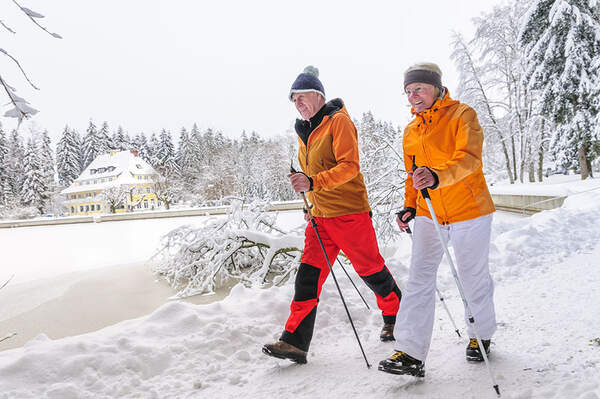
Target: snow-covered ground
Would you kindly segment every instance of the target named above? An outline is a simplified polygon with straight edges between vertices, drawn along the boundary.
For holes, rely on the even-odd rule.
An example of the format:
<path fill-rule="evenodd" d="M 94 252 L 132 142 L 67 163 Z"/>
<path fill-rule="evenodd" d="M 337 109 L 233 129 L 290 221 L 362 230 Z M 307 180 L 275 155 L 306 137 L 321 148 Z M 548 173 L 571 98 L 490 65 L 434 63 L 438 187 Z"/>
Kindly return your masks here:
<path fill-rule="evenodd" d="M 378 342 L 381 321 L 373 299 L 361 281 L 357 283 L 373 309 L 367 310 L 345 276 L 338 271 L 338 277 L 372 368 L 367 370 L 332 280 L 326 282 L 320 302 L 314 337 L 306 366 L 263 356 L 261 345 L 277 339 L 288 314 L 293 285 L 267 289 L 250 289 L 237 285 L 224 300 L 206 305 L 169 302 L 148 316 L 122 322 L 93 333 L 56 340 L 41 335 L 21 348 L 0 352 L 0 398 L 232 398 L 242 396 L 246 398 L 380 398 L 384 397 L 421 398 L 495 398 L 487 370 L 483 364 L 469 364 L 464 359 L 465 338 L 458 339 L 442 307 L 438 305 L 432 346 L 426 366 L 426 378 L 420 381 L 376 371 L 377 362 L 393 353 L 393 344 Z M 493 226 L 491 267 L 496 283 L 496 301 L 499 326 L 492 348 L 491 364 L 504 398 L 600 398 L 600 345 L 590 340 L 600 337 L 600 289 L 600 189 L 568 197 L 562 208 L 544 212 L 525 218 L 497 214 Z M 462 327 L 462 305 L 445 261 L 440 268 L 438 284 L 456 321 Z M 404 239 L 386 260 L 397 281 L 404 286 L 410 253 L 408 239 Z"/>

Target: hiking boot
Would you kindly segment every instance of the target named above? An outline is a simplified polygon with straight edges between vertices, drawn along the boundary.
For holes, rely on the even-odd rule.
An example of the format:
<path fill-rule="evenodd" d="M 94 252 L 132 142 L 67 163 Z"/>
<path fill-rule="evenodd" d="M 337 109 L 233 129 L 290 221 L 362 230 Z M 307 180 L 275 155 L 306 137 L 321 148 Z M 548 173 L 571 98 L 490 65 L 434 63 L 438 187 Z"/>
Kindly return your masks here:
<path fill-rule="evenodd" d="M 483 355 L 481 351 L 476 338 L 470 338 L 470 341 L 466 349 L 466 359 L 469 361 L 480 362 L 484 361 Z M 491 340 L 482 340 L 483 345 L 485 349 L 486 355 L 490 353 L 490 346 Z"/>
<path fill-rule="evenodd" d="M 266 355 L 281 359 L 287 359 L 299 364 L 304 364 L 308 362 L 306 358 L 307 352 L 300 349 L 281 340 L 277 342 L 272 344 L 267 344 L 263 346 L 262 351 Z"/>
<path fill-rule="evenodd" d="M 424 377 L 424 364 L 422 361 L 418 360 L 403 352 L 397 350 L 393 355 L 379 363 L 378 370 L 393 374 L 404 375 L 409 375 L 417 377 Z"/>
<path fill-rule="evenodd" d="M 394 341 L 395 339 L 393 335 L 394 325 L 395 324 L 385 323 L 381 331 L 380 336 L 380 340 L 384 342 L 389 341 Z"/>

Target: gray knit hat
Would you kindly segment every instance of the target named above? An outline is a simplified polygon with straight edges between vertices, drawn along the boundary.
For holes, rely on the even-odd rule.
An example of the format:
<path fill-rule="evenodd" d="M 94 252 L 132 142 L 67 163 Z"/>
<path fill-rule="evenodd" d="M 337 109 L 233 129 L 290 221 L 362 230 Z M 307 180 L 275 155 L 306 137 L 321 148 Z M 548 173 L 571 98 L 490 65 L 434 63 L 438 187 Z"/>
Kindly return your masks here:
<path fill-rule="evenodd" d="M 413 65 L 406 70 L 404 74 L 404 88 L 410 84 L 415 82 L 424 83 L 430 84 L 436 87 L 443 88 L 441 80 L 442 72 L 438 65 L 434 63 L 419 63 L 414 65 Z"/>
<path fill-rule="evenodd" d="M 289 94 L 289 98 L 291 102 L 293 93 L 310 92 L 316 92 L 322 95 L 325 100 L 325 93 L 324 88 L 321 82 L 318 77 L 319 75 L 319 70 L 315 67 L 311 65 L 305 67 L 302 73 L 298 75 L 298 76 L 292 85 Z"/>

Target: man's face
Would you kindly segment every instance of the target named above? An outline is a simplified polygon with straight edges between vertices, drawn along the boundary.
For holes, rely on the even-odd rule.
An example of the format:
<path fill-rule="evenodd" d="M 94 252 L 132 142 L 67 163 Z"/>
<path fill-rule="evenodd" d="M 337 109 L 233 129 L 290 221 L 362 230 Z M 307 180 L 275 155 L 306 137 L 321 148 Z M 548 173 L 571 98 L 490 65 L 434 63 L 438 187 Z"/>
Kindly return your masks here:
<path fill-rule="evenodd" d="M 405 90 L 408 100 L 412 106 L 414 110 L 418 113 L 430 108 L 433 104 L 435 100 L 435 86 L 429 84 L 416 82 L 410 84 L 406 86 Z"/>
<path fill-rule="evenodd" d="M 301 93 L 295 93 L 292 95 L 292 99 L 298 111 L 304 120 L 308 120 L 317 113 L 324 103 L 322 96 L 318 93 L 314 92 L 305 92 Z"/>

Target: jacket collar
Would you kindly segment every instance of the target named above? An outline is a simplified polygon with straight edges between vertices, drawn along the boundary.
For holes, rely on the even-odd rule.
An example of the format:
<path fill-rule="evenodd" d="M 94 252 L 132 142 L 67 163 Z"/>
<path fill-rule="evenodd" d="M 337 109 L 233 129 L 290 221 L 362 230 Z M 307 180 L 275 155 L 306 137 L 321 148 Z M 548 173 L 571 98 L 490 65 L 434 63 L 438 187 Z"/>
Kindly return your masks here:
<path fill-rule="evenodd" d="M 327 116 L 330 117 L 344 108 L 344 103 L 339 97 L 328 102 L 309 120 L 297 119 L 295 125 L 296 134 L 301 138 L 305 145 L 307 146 L 308 138 L 313 131 L 322 124 L 323 119 Z"/>
<path fill-rule="evenodd" d="M 423 111 L 418 113 L 411 107 L 411 113 L 415 116 L 418 121 L 419 127 L 423 123 L 428 124 L 432 123 L 433 119 L 439 115 L 439 111 L 450 106 L 454 105 L 459 103 L 459 101 L 452 99 L 450 96 L 448 89 L 444 87 L 445 92 L 442 98 L 437 98 L 431 107 Z"/>

